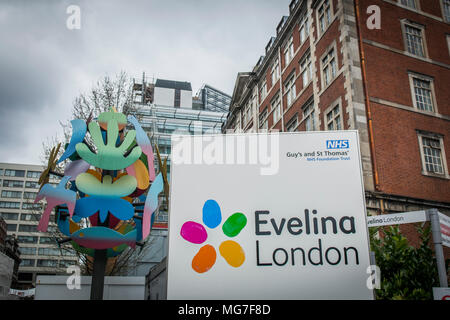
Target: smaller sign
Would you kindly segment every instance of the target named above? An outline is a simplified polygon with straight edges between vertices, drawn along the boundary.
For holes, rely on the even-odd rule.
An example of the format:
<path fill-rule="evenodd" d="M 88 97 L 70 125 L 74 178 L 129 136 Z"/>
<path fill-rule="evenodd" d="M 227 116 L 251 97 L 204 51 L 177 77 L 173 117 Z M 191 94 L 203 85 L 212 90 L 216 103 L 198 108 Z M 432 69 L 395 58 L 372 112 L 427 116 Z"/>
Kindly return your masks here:
<path fill-rule="evenodd" d="M 449 300 L 450 302 L 450 288 L 442 287 L 433 287 L 433 294 L 434 300 Z"/>
<path fill-rule="evenodd" d="M 400 224 L 413 223 L 427 221 L 427 216 L 425 211 L 412 211 L 410 212 L 406 212 L 395 214 L 390 214 L 371 216 L 367 217 L 367 223 L 368 227 L 373 227 L 391 225 Z"/>
<path fill-rule="evenodd" d="M 439 212 L 438 215 L 439 215 L 440 227 L 442 242 L 442 244 L 448 247 L 450 247 L 450 217 L 447 216 Z"/>

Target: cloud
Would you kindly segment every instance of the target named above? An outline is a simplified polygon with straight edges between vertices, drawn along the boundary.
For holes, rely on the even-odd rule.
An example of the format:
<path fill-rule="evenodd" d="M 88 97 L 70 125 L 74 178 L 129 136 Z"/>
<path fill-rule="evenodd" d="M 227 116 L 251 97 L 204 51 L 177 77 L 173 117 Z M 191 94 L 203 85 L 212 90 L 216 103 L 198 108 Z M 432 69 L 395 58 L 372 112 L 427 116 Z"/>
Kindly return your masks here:
<path fill-rule="evenodd" d="M 113 76 L 124 69 L 130 76 L 140 78 L 144 70 L 149 77 L 188 81 L 192 83 L 194 93 L 204 82 L 231 94 L 237 72 L 250 70 L 264 51 L 265 44 L 274 33 L 277 24 L 283 14 L 287 15 L 289 1 L 252 0 L 246 1 L 231 0 L 225 1 L 187 0 L 146 1 L 142 0 L 130 1 L 84 1 L 1 1 L 0 6 L 0 133 L 2 139 L 0 158 L 1 162 L 40 163 L 42 141 L 57 134 L 63 136 L 58 121 L 69 119 L 73 100 L 81 92 L 86 92 L 104 75 Z M 66 9 L 71 3 L 81 7 L 81 30 L 68 30 L 66 26 Z"/>

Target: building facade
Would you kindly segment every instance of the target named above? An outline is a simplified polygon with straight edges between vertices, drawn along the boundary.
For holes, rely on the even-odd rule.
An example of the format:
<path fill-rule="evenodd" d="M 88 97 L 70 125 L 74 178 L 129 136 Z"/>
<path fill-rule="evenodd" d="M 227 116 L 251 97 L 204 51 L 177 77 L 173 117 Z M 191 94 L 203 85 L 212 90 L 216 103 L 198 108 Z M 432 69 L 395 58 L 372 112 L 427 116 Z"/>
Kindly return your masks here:
<path fill-rule="evenodd" d="M 134 109 L 141 125 L 148 135 L 153 146 L 157 145 L 162 159 L 167 159 L 167 174 L 170 185 L 170 167 L 171 137 L 172 133 L 185 134 L 221 133 L 221 129 L 227 117 L 231 97 L 219 90 L 205 84 L 198 92 L 197 96 L 192 97 L 192 87 L 190 82 L 159 79 L 155 81 L 148 81 L 144 75 L 142 81 L 134 80 L 133 93 Z M 160 196 L 160 206 L 148 240 L 148 244 L 137 259 L 136 266 L 128 269 L 127 274 L 131 276 L 146 276 L 151 268 L 161 262 L 163 258 L 167 256 L 168 212 L 168 204 L 163 193 Z M 158 170 L 159 166 L 158 162 L 155 158 L 155 169 Z"/>
<path fill-rule="evenodd" d="M 265 55 L 259 59 L 252 71 L 238 73 L 231 102 L 230 112 L 223 130 L 248 132 L 271 131 L 359 130 L 367 208 L 370 215 L 438 208 L 444 214 L 450 214 L 450 178 L 448 168 L 450 161 L 450 52 L 450 0 L 293 0 L 289 6 L 289 15 L 282 18 L 276 29 L 276 36 L 271 38 L 265 48 Z M 413 243 L 418 241 L 413 225 L 402 225 L 401 229 Z"/>
<path fill-rule="evenodd" d="M 38 180 L 44 168 L 38 165 L 31 165 L 4 163 L 0 163 L 0 214 L 6 223 L 8 236 L 16 238 L 19 244 L 21 261 L 18 272 L 18 276 L 16 289 L 27 289 L 33 287 L 37 274 L 55 274 L 66 273 L 66 267 L 77 263 L 76 253 L 67 246 L 58 247 L 57 242 L 61 237 L 54 221 L 54 213 L 51 217 L 47 233 L 37 232 L 37 226 L 43 210 L 43 202 L 34 204 L 34 200 L 39 190 Z M 59 180 L 52 176 L 50 183 L 57 184 Z"/>

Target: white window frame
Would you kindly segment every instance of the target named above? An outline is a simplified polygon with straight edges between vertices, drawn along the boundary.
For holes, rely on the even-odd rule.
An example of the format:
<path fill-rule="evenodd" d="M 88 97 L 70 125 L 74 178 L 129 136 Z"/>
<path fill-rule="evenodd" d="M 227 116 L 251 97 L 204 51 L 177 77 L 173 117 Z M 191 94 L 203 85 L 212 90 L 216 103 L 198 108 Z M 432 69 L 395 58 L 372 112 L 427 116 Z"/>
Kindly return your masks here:
<path fill-rule="evenodd" d="M 449 53 L 450 56 L 450 34 L 447 34 L 446 36 L 447 42 Z"/>
<path fill-rule="evenodd" d="M 438 134 L 427 132 L 417 131 L 418 140 L 421 158 L 422 168 L 422 174 L 426 176 L 437 177 L 441 178 L 450 179 L 447 164 L 444 144 L 443 140 L 443 136 Z M 435 139 L 439 141 L 439 146 L 441 154 L 440 153 L 441 159 L 441 164 L 443 171 L 443 173 L 428 172 L 426 165 L 423 142 L 423 138 Z"/>
<path fill-rule="evenodd" d="M 260 113 L 259 118 L 259 129 L 266 130 L 268 130 L 268 107 L 267 107 Z"/>
<path fill-rule="evenodd" d="M 264 81 L 260 87 L 260 103 L 262 103 L 267 96 L 267 83 L 265 79 Z"/>
<path fill-rule="evenodd" d="M 442 0 L 440 1 L 442 14 L 443 20 L 445 22 L 450 23 L 450 11 L 448 16 L 445 15 L 444 5 L 444 1 L 448 1 L 450 6 L 450 1 L 448 0 Z"/>
<path fill-rule="evenodd" d="M 405 52 L 406 52 L 411 55 L 414 56 L 422 58 L 428 58 L 427 41 L 426 42 L 425 28 L 424 26 L 405 19 L 404 18 L 401 22 L 402 33 L 404 45 Z M 422 47 L 423 55 L 424 56 L 413 53 L 408 50 L 407 31 L 407 26 L 413 28 L 420 30 L 421 37 L 421 41 Z"/>
<path fill-rule="evenodd" d="M 344 126 L 342 108 L 342 100 L 340 96 L 336 101 L 335 101 L 325 110 L 324 115 L 324 127 L 326 131 L 334 130 L 344 130 Z M 336 119 L 338 116 L 340 120 L 340 124 L 341 128 L 339 129 L 337 127 L 336 123 Z M 331 120 L 331 122 L 328 118 L 328 113 L 333 112 Z M 330 123 L 334 124 L 332 129 L 328 128 Z M 338 112 L 336 116 L 334 113 L 334 110 L 337 108 Z"/>
<path fill-rule="evenodd" d="M 305 131 L 317 131 L 316 130 L 315 112 L 314 101 L 310 100 L 302 106 L 302 113 L 303 117 L 302 122 L 305 122 Z M 312 126 L 311 130 L 309 130 L 308 126 L 309 122 L 309 119 L 311 119 Z"/>
<path fill-rule="evenodd" d="M 276 96 L 272 99 L 271 104 L 271 110 L 273 118 L 273 126 L 276 125 L 281 118 L 281 99 L 280 92 L 276 94 Z"/>
<path fill-rule="evenodd" d="M 300 71 L 302 80 L 303 88 L 306 88 L 308 84 L 312 81 L 312 67 L 310 50 L 303 55 L 303 56 L 300 61 Z M 307 80 L 305 83 L 305 75 Z"/>
<path fill-rule="evenodd" d="M 286 131 L 288 132 L 292 132 L 296 131 L 296 130 L 298 126 L 298 113 L 297 113 L 287 122 L 286 127 Z"/>
<path fill-rule="evenodd" d="M 279 60 L 280 59 L 276 58 L 271 68 L 271 74 L 272 88 L 278 80 L 280 75 L 280 65 Z"/>
<path fill-rule="evenodd" d="M 406 0 L 409 3 L 405 4 L 402 3 L 404 0 L 398 0 L 398 3 L 405 7 L 415 10 L 420 10 L 420 1 L 414 0 Z M 414 5 L 414 7 L 409 5 L 409 4 L 411 1 Z"/>
<path fill-rule="evenodd" d="M 434 83 L 434 79 L 431 77 L 425 75 L 412 72 L 408 73 L 410 85 L 411 95 L 412 100 L 414 109 L 420 112 L 429 113 L 433 114 L 438 113 L 438 107 L 436 101 Z M 414 78 L 424 81 L 430 81 L 431 99 L 433 109 L 432 111 L 419 109 L 417 105 L 416 97 L 415 93 Z"/>
<path fill-rule="evenodd" d="M 295 100 L 296 96 L 296 88 L 295 81 L 296 79 L 295 74 L 295 70 L 288 78 L 288 79 L 285 83 L 284 87 L 286 98 L 286 103 L 288 109 L 291 105 L 292 105 Z"/>
<path fill-rule="evenodd" d="M 293 39 L 293 35 L 291 35 L 288 41 L 285 46 L 284 52 L 285 62 L 285 67 L 291 62 L 294 56 L 294 50 Z"/>
<path fill-rule="evenodd" d="M 333 4 L 333 0 L 322 0 L 322 2 L 317 7 L 316 13 L 317 27 L 319 37 L 324 34 L 332 23 L 333 21 L 334 15 Z M 320 19 L 322 15 L 323 14 L 319 14 L 320 9 L 325 6 L 325 8 L 323 12 L 324 22 L 324 26 L 322 31 L 321 26 Z M 327 14 L 327 8 L 329 11 L 329 17 Z M 326 6 L 324 5 L 327 4 Z"/>
<path fill-rule="evenodd" d="M 335 42 L 326 49 L 325 53 L 321 56 L 320 60 L 321 72 L 321 76 L 322 88 L 324 89 L 330 85 L 337 76 L 338 72 L 338 58 L 337 53 L 336 42 Z M 324 63 L 324 59 L 327 58 L 325 65 Z M 334 69 L 332 62 L 334 59 Z M 329 58 L 331 52 L 333 53 Z M 330 72 L 328 75 L 328 71 Z"/>
<path fill-rule="evenodd" d="M 310 30 L 310 23 L 309 18 L 307 12 L 305 12 L 302 16 L 299 23 L 299 33 L 300 45 L 301 45 L 305 42 L 306 42 L 309 36 Z"/>

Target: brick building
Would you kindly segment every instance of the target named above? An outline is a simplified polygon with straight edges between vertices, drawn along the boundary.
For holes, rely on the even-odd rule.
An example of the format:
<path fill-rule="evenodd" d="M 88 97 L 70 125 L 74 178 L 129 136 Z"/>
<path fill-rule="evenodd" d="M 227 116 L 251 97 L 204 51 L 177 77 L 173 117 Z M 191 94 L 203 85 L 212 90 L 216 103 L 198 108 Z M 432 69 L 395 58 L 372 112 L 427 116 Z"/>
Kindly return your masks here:
<path fill-rule="evenodd" d="M 258 132 L 264 130 L 292 131 L 337 130 L 355 129 L 359 130 L 367 208 L 370 215 L 437 208 L 445 214 L 450 215 L 450 177 L 448 169 L 450 156 L 450 0 L 292 0 L 289 6 L 289 15 L 282 18 L 276 29 L 276 36 L 271 38 L 265 48 L 265 55 L 261 56 L 253 70 L 239 73 L 236 80 L 229 115 L 222 131 Z M 413 225 L 401 225 L 413 244 L 418 241 Z M 380 29 L 375 28 L 379 20 Z M 450 252 L 446 247 L 447 258 Z"/>

